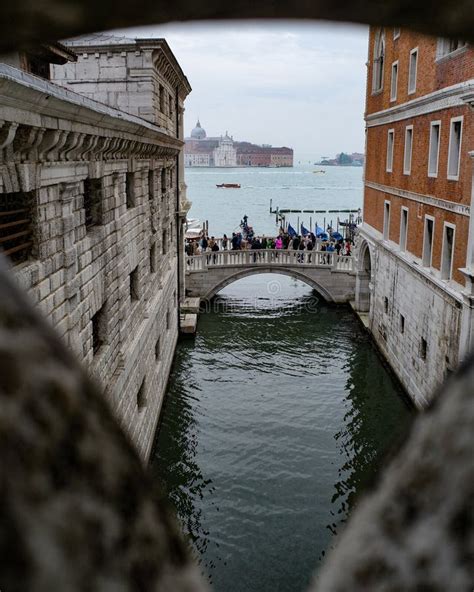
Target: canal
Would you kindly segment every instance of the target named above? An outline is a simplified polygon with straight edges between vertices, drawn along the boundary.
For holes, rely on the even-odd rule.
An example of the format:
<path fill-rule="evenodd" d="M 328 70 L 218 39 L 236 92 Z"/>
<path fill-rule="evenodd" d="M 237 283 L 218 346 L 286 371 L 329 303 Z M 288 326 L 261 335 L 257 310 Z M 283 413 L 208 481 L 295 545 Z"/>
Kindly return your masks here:
<path fill-rule="evenodd" d="M 234 283 L 221 292 L 211 310 L 200 316 L 197 339 L 180 342 L 152 458 L 151 468 L 176 511 L 186 537 L 195 551 L 202 570 L 215 592 L 299 592 L 306 589 L 323 556 L 333 544 L 359 495 L 371 485 L 389 448 L 404 436 L 413 414 L 371 342 L 349 308 L 329 306 L 303 283 L 274 274 L 254 276 Z"/>

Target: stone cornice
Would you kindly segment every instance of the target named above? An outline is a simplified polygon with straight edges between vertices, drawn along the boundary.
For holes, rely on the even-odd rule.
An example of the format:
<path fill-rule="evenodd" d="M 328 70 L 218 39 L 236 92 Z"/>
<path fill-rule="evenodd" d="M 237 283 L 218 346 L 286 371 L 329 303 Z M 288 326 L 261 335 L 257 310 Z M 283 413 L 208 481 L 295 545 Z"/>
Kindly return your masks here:
<path fill-rule="evenodd" d="M 464 82 L 442 89 L 385 110 L 366 115 L 366 123 L 367 127 L 372 127 L 389 124 L 399 121 L 431 113 L 437 111 L 454 107 L 465 106 L 466 103 L 463 97 L 474 93 L 474 80 L 469 80 Z"/>
<path fill-rule="evenodd" d="M 420 194 L 397 188 L 380 184 L 375 182 L 366 181 L 364 186 L 391 195 L 432 206 L 452 212 L 461 215 L 469 217 L 470 215 L 470 207 L 466 205 L 447 200 L 445 200 L 429 195 Z"/>
<path fill-rule="evenodd" d="M 127 114 L 6 65 L 0 64 L 0 146 L 2 159 L 16 162 L 47 161 L 100 160 L 130 158 L 163 158 L 176 156 L 183 145 L 182 141 L 166 134 L 163 129 L 137 117 Z"/>

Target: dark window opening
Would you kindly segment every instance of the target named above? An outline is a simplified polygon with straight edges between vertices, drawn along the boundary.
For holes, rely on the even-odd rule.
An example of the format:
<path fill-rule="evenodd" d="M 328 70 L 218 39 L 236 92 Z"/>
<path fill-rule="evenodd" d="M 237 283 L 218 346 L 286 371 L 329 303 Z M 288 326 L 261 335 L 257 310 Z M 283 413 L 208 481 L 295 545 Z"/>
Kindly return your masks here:
<path fill-rule="evenodd" d="M 26 71 L 47 80 L 51 80 L 50 66 L 49 62 L 37 56 L 27 54 L 26 59 Z"/>
<path fill-rule="evenodd" d="M 166 169 L 164 168 L 162 168 L 161 173 L 161 188 L 162 195 L 163 197 L 167 190 L 166 183 Z"/>
<path fill-rule="evenodd" d="M 170 328 L 170 311 L 168 310 L 166 314 L 166 330 L 169 330 Z"/>
<path fill-rule="evenodd" d="M 139 290 L 138 265 L 130 274 L 129 279 L 130 277 L 130 296 L 132 301 L 136 301 L 139 300 Z"/>
<path fill-rule="evenodd" d="M 149 256 L 150 264 L 150 273 L 155 273 L 156 271 L 156 244 L 152 244 L 150 248 Z"/>
<path fill-rule="evenodd" d="M 148 173 L 148 191 L 149 199 L 153 201 L 155 189 L 155 175 L 153 170 L 149 170 Z"/>
<path fill-rule="evenodd" d="M 137 393 L 136 401 L 137 399 L 137 406 L 138 410 L 141 410 L 146 407 L 146 393 L 145 380 L 144 378 Z"/>
<path fill-rule="evenodd" d="M 161 113 L 165 114 L 165 93 L 164 88 L 161 84 L 159 87 L 159 97 L 160 109 Z"/>
<path fill-rule="evenodd" d="M 21 263 L 27 260 L 31 257 L 33 248 L 33 193 L 16 193 L 0 194 L 0 248 L 4 254 L 8 256 L 12 262 L 16 264 Z"/>
<path fill-rule="evenodd" d="M 159 361 L 161 354 L 161 349 L 160 338 L 158 338 L 155 344 L 155 360 Z"/>
<path fill-rule="evenodd" d="M 94 355 L 99 351 L 100 347 L 106 343 L 106 329 L 105 308 L 104 304 L 95 314 L 91 319 L 92 325 L 92 339 L 93 353 Z"/>
<path fill-rule="evenodd" d="M 421 338 L 420 351 L 420 356 L 422 360 L 426 360 L 427 356 L 427 341 L 423 338 Z"/>
<path fill-rule="evenodd" d="M 93 226 L 102 224 L 102 183 L 101 179 L 91 179 L 89 178 L 84 181 L 84 199 L 85 221 L 86 228 Z"/>
<path fill-rule="evenodd" d="M 135 198 L 135 173 L 126 173 L 126 204 L 127 208 L 131 208 L 136 205 Z"/>
<path fill-rule="evenodd" d="M 402 315 L 400 315 L 400 333 L 402 333 L 403 335 L 405 328 L 405 317 Z"/>
<path fill-rule="evenodd" d="M 167 252 L 167 231 L 165 230 L 163 230 L 162 235 L 162 253 L 164 256 Z"/>
<path fill-rule="evenodd" d="M 388 309 L 389 305 L 388 298 L 386 297 L 384 297 L 384 309 L 385 313 L 388 313 Z"/>

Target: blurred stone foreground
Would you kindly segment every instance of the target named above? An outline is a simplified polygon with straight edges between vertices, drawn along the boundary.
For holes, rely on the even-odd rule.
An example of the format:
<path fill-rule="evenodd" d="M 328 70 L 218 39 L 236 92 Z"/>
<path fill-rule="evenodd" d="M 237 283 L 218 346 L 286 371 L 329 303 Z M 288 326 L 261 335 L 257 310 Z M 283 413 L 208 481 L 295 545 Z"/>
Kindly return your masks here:
<path fill-rule="evenodd" d="M 0 588 L 1 592 L 68 590 L 195 592 L 205 589 L 177 531 L 131 445 L 118 427 L 100 393 L 15 286 L 4 263 L 0 262 Z M 361 502 L 314 585 L 314 590 L 325 592 L 472 591 L 474 587 L 474 367 L 472 362 L 452 377 L 429 410 L 419 416 L 403 449 L 387 468 L 375 492 Z M 470 2 L 447 3 L 422 1 L 403 5 L 393 1 L 292 3 L 276 2 L 190 5 L 184 2 L 165 6 L 146 0 L 131 4 L 120 1 L 95 3 L 88 1 L 34 4 L 20 0 L 1 6 L 1 47 L 6 48 L 119 26 L 201 18 L 274 17 L 323 18 L 414 27 L 432 33 L 474 39 L 474 11 Z"/>

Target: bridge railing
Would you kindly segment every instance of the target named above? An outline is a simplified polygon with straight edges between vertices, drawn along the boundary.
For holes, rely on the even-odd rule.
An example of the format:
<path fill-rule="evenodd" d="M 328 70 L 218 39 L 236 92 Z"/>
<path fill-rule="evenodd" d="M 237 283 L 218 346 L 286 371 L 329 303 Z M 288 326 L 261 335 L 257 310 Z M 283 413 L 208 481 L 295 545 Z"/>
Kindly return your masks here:
<path fill-rule="evenodd" d="M 339 255 L 335 252 L 319 251 L 305 251 L 266 249 L 264 250 L 249 250 L 235 251 L 229 250 L 213 252 L 209 251 L 196 256 L 187 256 L 187 271 L 192 272 L 203 271 L 213 267 L 244 266 L 291 266 L 331 268 L 340 271 L 350 272 L 354 270 L 354 257 Z"/>

